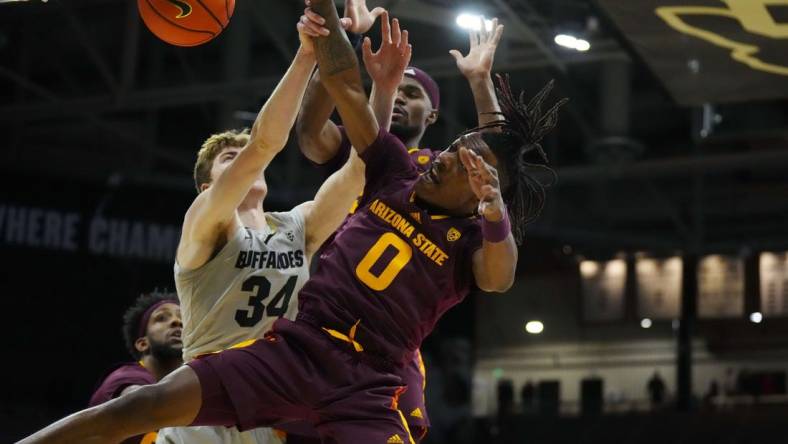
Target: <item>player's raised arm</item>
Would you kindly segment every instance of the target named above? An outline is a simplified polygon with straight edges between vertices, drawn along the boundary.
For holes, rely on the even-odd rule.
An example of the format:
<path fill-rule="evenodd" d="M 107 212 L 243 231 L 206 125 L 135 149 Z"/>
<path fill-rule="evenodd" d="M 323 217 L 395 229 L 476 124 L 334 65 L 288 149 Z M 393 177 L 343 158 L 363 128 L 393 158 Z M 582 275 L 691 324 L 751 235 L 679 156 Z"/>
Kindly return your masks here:
<path fill-rule="evenodd" d="M 361 193 L 364 183 L 364 163 L 352 149 L 349 158 L 342 168 L 330 176 L 320 188 L 313 201 L 302 204 L 306 227 L 306 248 L 308 256 L 315 252 L 337 228 L 346 215 L 354 200 Z M 402 79 L 411 57 L 412 50 L 408 42 L 408 32 L 400 30 L 399 23 L 396 19 L 389 25 L 388 16 L 385 12 L 381 18 L 383 35 L 381 47 L 373 53 L 370 39 L 364 41 L 364 59 L 367 69 L 375 83 L 371 101 L 380 125 L 387 128 L 390 124 L 394 97 L 398 86 Z"/>
<path fill-rule="evenodd" d="M 307 4 L 313 12 L 320 16 L 324 26 L 329 32 L 328 36 L 314 38 L 318 65 L 321 71 L 321 80 L 336 104 L 351 143 L 360 154 L 378 138 L 379 126 L 367 101 L 367 97 L 361 79 L 358 61 L 352 48 L 340 25 L 340 20 L 333 0 L 307 0 Z"/>
<path fill-rule="evenodd" d="M 487 30 L 484 17 L 480 17 L 480 31 L 473 30 L 469 31 L 470 47 L 468 54 L 463 56 L 458 50 L 454 49 L 450 51 L 456 62 L 458 68 L 468 82 L 471 88 L 478 116 L 479 127 L 495 121 L 501 119 L 501 109 L 498 102 L 491 74 L 495 53 L 503 32 L 504 26 L 498 23 L 498 18 L 493 18 L 491 30 Z"/>
<path fill-rule="evenodd" d="M 362 50 L 363 59 L 366 69 L 373 81 L 373 89 L 369 100 L 377 121 L 381 127 L 387 130 L 390 128 L 394 103 L 398 88 L 403 79 L 405 70 L 410 62 L 412 51 L 407 30 L 401 30 L 399 21 L 395 18 L 390 24 L 388 13 L 384 12 L 381 17 L 381 47 L 376 51 L 372 52 L 371 41 L 368 37 L 364 39 Z"/>
<path fill-rule="evenodd" d="M 493 292 L 502 292 L 508 290 L 514 282 L 518 253 L 517 246 L 511 230 L 506 208 L 501 193 L 500 184 L 497 171 L 494 167 L 486 163 L 481 156 L 465 148 L 460 148 L 460 159 L 468 174 L 468 179 L 473 191 L 479 199 L 478 214 L 482 217 L 483 246 L 475 252 L 473 258 L 473 273 L 477 286 L 484 291 Z"/>
<path fill-rule="evenodd" d="M 307 158 L 316 163 L 323 164 L 334 158 L 338 153 L 341 144 L 342 136 L 336 124 L 329 119 L 335 108 L 334 102 L 320 81 L 320 71 L 316 70 L 309 84 L 297 119 L 295 132 L 298 139 L 298 147 Z M 370 11 L 367 6 L 365 0 L 347 0 L 342 26 L 351 33 L 359 35 L 368 31 L 378 16 L 384 12 L 383 8 L 377 7 Z M 308 16 L 304 15 L 301 20 L 306 31 L 313 36 L 320 35 L 316 23 L 310 23 Z"/>
<path fill-rule="evenodd" d="M 178 263 L 185 269 L 197 268 L 207 262 L 217 247 L 222 235 L 237 222 L 236 210 L 241 204 L 256 180 L 260 178 L 263 170 L 285 145 L 292 127 L 310 75 L 315 65 L 314 50 L 309 40 L 302 45 L 286 73 L 259 113 L 253 125 L 248 143 L 239 151 L 225 151 L 221 156 L 234 156 L 227 168 L 220 172 L 213 182 L 200 185 L 200 193 L 186 213 L 177 254 Z"/>

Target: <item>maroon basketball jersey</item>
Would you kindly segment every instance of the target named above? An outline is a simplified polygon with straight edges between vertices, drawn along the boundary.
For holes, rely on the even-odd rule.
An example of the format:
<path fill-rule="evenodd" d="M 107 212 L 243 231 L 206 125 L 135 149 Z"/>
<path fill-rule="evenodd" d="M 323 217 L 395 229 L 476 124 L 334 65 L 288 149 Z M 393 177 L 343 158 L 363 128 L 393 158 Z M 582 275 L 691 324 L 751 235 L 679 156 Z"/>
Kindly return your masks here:
<path fill-rule="evenodd" d="M 414 188 L 420 173 L 404 146 L 395 136 L 381 130 L 377 140 L 360 156 L 366 165 L 366 185 L 357 209 L 346 221 L 331 243 L 326 245 L 320 258 L 320 267 L 300 292 L 299 310 L 303 319 L 317 324 L 336 337 L 352 344 L 356 351 L 364 351 L 400 365 L 408 361 L 443 313 L 462 299 L 474 285 L 471 260 L 474 251 L 481 247 L 480 228 L 476 218 L 461 218 L 430 214 L 414 204 Z"/>
<path fill-rule="evenodd" d="M 106 376 L 90 398 L 89 405 L 90 407 L 104 403 L 119 396 L 125 388 L 134 385 L 147 385 L 156 383 L 154 376 L 144 367 L 139 362 L 132 362 L 119 365 Z"/>
<path fill-rule="evenodd" d="M 317 168 L 326 178 L 341 168 L 347 162 L 352 146 L 344 127 L 340 125 L 338 128 L 340 132 L 341 138 L 340 144 L 334 157 L 321 164 L 313 162 L 307 158 L 307 161 Z M 427 148 L 408 148 L 408 152 L 417 169 L 422 172 L 429 168 L 432 157 L 439 153 Z"/>
<path fill-rule="evenodd" d="M 153 375 L 137 361 L 118 365 L 106 375 L 91 397 L 88 405 L 91 407 L 104 403 L 121 395 L 124 389 L 130 386 L 155 384 L 157 382 Z M 140 435 L 126 439 L 122 444 L 153 444 L 157 436 L 156 432 L 151 432 L 144 435 Z"/>

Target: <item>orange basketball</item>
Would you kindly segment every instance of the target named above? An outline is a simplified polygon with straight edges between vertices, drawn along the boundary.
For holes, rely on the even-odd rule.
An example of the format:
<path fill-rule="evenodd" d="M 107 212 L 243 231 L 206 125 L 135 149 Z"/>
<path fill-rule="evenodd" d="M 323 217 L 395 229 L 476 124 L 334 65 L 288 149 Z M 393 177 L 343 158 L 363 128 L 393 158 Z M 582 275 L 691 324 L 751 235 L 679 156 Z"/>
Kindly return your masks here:
<path fill-rule="evenodd" d="M 143 21 L 153 34 L 168 43 L 179 46 L 196 46 L 209 41 L 218 35 L 228 24 L 233 13 L 235 0 L 138 0 L 138 8 Z"/>

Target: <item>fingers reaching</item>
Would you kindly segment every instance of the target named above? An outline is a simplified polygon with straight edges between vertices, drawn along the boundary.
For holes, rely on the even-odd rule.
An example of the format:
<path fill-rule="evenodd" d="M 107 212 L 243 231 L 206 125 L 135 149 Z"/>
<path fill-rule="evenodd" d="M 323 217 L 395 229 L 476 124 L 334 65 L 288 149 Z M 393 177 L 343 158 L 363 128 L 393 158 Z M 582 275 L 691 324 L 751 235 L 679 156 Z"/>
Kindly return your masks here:
<path fill-rule="evenodd" d="M 372 43 L 370 37 L 364 37 L 362 44 L 362 57 L 366 66 L 368 66 L 372 59 L 374 55 L 372 51 Z"/>
<path fill-rule="evenodd" d="M 386 11 L 383 7 L 377 7 L 370 11 L 370 15 L 374 21 Z"/>
<path fill-rule="evenodd" d="M 401 40 L 401 31 L 398 18 L 394 18 L 392 21 L 391 30 L 392 31 L 391 36 L 391 41 L 393 45 L 399 47 Z"/>
<path fill-rule="evenodd" d="M 474 30 L 470 30 L 469 32 L 469 36 L 470 48 L 475 48 L 479 43 L 479 36 L 478 32 Z"/>
<path fill-rule="evenodd" d="M 479 33 L 479 39 L 480 43 L 485 42 L 488 40 L 489 33 L 486 27 L 486 22 L 485 18 L 482 14 L 480 17 L 479 15 L 479 24 L 480 28 Z"/>
<path fill-rule="evenodd" d="M 302 33 L 309 36 L 314 37 L 327 36 L 331 32 L 322 25 L 326 22 L 322 17 L 315 13 L 310 8 L 306 8 L 297 25 L 297 29 Z"/>
<path fill-rule="evenodd" d="M 499 43 L 504 29 L 504 25 L 500 24 L 501 25 L 497 24 L 497 18 L 496 20 L 495 18 L 493 27 L 494 31 L 493 36 L 491 42 L 493 45 L 497 47 L 498 43 Z"/>
<path fill-rule="evenodd" d="M 390 43 L 392 42 L 391 31 L 391 25 L 389 19 L 389 15 L 387 11 L 384 11 L 381 15 L 381 32 L 382 44 Z"/>
<path fill-rule="evenodd" d="M 485 184 L 497 186 L 497 172 L 489 165 L 488 165 L 480 155 L 462 146 L 459 151 L 461 161 L 469 175 L 470 179 L 480 184 Z"/>

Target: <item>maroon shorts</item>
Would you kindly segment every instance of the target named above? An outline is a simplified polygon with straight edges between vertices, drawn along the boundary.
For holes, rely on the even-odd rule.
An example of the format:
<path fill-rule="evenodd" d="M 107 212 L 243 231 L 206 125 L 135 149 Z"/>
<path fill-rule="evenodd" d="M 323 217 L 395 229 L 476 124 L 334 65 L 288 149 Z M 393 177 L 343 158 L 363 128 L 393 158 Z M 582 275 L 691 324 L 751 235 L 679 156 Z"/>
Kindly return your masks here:
<path fill-rule="evenodd" d="M 425 391 L 425 380 L 424 365 L 419 351 L 417 350 L 414 359 L 407 365 L 394 372 L 400 376 L 407 388 L 405 392 L 400 395 L 398 404 L 400 409 L 405 416 L 414 439 L 421 440 L 426 434 L 429 424 L 425 402 L 424 389 Z"/>
<path fill-rule="evenodd" d="M 202 389 L 202 405 L 199 413 L 192 425 L 234 425 L 243 430 L 264 426 L 275 426 L 284 422 L 301 419 L 313 425 L 325 443 L 363 443 L 411 442 L 404 414 L 397 409 L 399 395 L 404 389 L 402 379 L 394 374 L 375 369 L 339 346 L 327 334 L 308 324 L 279 319 L 266 337 L 251 344 L 198 358 L 187 364 L 197 373 Z"/>
<path fill-rule="evenodd" d="M 395 370 L 395 374 L 399 375 L 407 387 L 406 391 L 399 395 L 398 409 L 404 414 L 414 441 L 418 443 L 426 436 L 429 426 L 429 421 L 426 410 L 424 393 L 425 385 L 425 371 L 420 352 L 416 351 L 413 361 L 406 366 Z M 315 429 L 303 420 L 291 423 L 281 424 L 276 427 L 286 432 L 288 437 L 286 442 L 296 444 L 321 444 Z"/>

